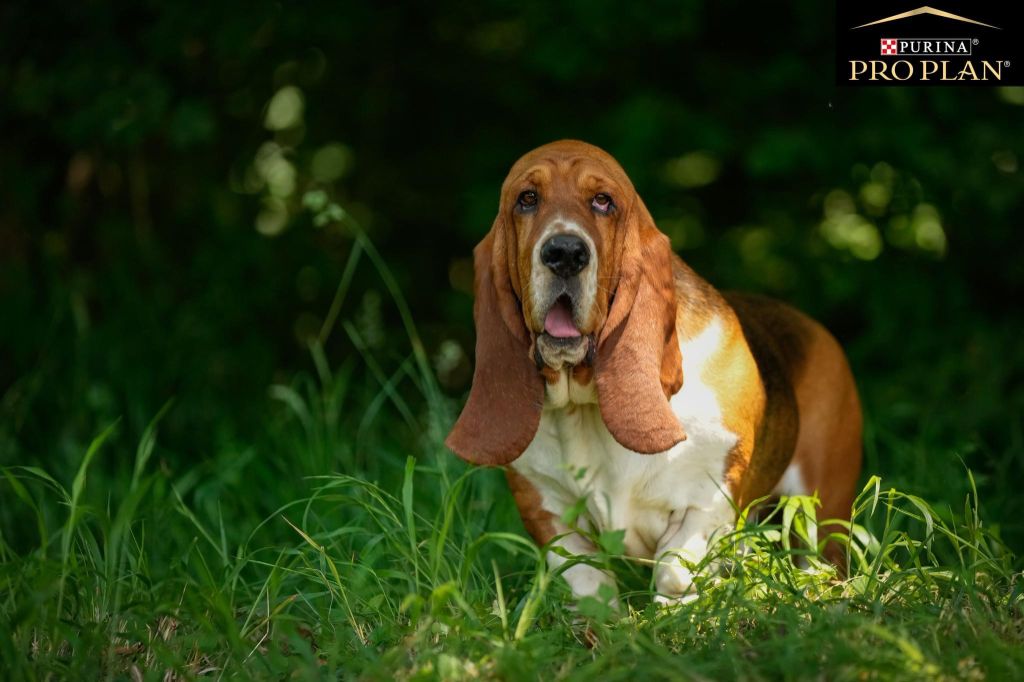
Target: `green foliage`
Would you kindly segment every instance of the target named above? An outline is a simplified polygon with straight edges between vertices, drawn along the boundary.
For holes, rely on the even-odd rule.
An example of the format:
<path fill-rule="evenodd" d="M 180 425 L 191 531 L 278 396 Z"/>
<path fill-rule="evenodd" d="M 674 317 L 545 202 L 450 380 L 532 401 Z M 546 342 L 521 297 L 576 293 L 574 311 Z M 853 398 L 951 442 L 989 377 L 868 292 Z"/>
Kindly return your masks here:
<path fill-rule="evenodd" d="M 819 2 L 743 6 L 743 23 L 728 4 L 693 1 L 636 6 L 532 2 L 444 3 L 398 12 L 388 6 L 314 2 L 297 7 L 263 3 L 52 7 L 14 3 L 4 9 L 0 58 L 0 297 L 0 462 L 72 465 L 92 437 L 119 415 L 136 434 L 170 396 L 180 400 L 164 424 L 165 465 L 181 475 L 232 440 L 252 433 L 264 417 L 254 396 L 306 367 L 309 342 L 342 313 L 354 326 L 321 342 L 325 359 L 357 357 L 356 339 L 379 356 L 404 356 L 397 310 L 383 305 L 387 290 L 368 268 L 347 269 L 360 243 L 340 222 L 339 206 L 354 216 L 387 259 L 422 327 L 422 353 L 438 368 L 439 389 L 453 399 L 465 393 L 471 373 L 471 249 L 492 222 L 501 180 L 515 157 L 537 144 L 568 135 L 602 144 L 622 161 L 660 225 L 688 261 L 720 288 L 753 289 L 789 300 L 822 320 L 848 347 L 869 412 L 884 409 L 905 415 L 891 437 L 905 438 L 914 424 L 924 424 L 976 473 L 986 503 L 998 505 L 1007 540 L 1024 543 L 1024 504 L 1006 488 L 1024 475 L 1019 427 L 1024 408 L 1018 301 L 1024 294 L 1018 211 L 1024 194 L 1020 88 L 836 89 L 832 84 L 832 9 Z M 886 475 L 939 465 L 956 481 L 959 460 L 905 454 Z M 355 361 L 347 390 L 376 381 Z M 334 284 L 346 274 L 346 310 L 331 305 Z M 921 493 L 950 500 L 941 486 Z"/>

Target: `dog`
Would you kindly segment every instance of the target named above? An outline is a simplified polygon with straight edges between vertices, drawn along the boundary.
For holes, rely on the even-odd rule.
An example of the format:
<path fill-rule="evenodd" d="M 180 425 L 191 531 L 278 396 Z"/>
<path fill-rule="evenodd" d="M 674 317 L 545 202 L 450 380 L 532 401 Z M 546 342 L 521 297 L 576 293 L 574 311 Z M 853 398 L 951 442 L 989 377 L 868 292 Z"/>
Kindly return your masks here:
<path fill-rule="evenodd" d="M 656 599 L 667 604 L 691 599 L 696 594 L 691 566 L 707 556 L 709 541 L 735 523 L 736 510 L 768 495 L 818 494 L 821 518 L 848 519 L 861 467 L 862 416 L 856 386 L 843 350 L 826 329 L 795 309 L 766 297 L 718 292 L 674 254 L 620 164 L 606 152 L 582 141 L 564 140 L 538 147 L 515 162 L 502 186 L 498 214 L 491 229 L 474 250 L 476 363 L 469 397 L 445 444 L 459 457 L 478 466 L 502 466 L 527 531 L 539 545 L 562 548 L 547 555 L 554 570 L 572 557 L 595 552 L 588 535 L 623 529 L 625 554 L 655 560 Z M 562 573 L 576 599 L 602 595 L 617 604 L 614 577 L 587 563 L 575 563 Z M 585 505 L 573 529 L 562 518 L 582 499 Z M 825 552 L 838 562 L 843 549 L 832 543 Z"/>

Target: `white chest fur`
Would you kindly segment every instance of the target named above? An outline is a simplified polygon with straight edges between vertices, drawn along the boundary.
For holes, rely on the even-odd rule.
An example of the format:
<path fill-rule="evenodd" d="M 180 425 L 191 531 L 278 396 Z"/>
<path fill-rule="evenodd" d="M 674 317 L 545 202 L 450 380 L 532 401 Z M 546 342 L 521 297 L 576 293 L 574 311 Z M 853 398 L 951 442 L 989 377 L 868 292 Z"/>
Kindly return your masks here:
<path fill-rule="evenodd" d="M 511 466 L 537 489 L 545 509 L 558 518 L 581 499 L 585 499 L 585 511 L 578 520 L 580 526 L 596 532 L 624 529 L 627 554 L 651 558 L 692 543 L 692 536 L 706 538 L 732 514 L 724 481 L 725 462 L 738 437 L 724 427 L 717 398 L 702 376 L 706 365 L 720 344 L 723 331 L 721 321 L 713 320 L 697 335 L 681 342 L 684 382 L 680 391 L 670 399 L 671 406 L 689 437 L 665 453 L 646 455 L 629 451 L 615 441 L 603 423 L 592 384 L 582 388 L 564 373 L 560 381 L 549 386 L 540 425 L 532 444 Z"/>

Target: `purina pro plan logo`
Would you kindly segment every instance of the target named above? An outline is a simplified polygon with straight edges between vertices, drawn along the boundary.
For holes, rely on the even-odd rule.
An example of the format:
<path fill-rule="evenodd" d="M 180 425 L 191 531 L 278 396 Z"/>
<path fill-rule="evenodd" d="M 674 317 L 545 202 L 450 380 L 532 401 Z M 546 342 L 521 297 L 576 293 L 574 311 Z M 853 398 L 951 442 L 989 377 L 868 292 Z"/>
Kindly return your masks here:
<path fill-rule="evenodd" d="M 838 0 L 836 78 L 837 84 L 846 86 L 927 85 L 969 85 L 992 86 L 1024 84 L 1024 73 L 1013 65 L 1024 50 L 1024 37 L 1017 28 L 1013 1 L 943 2 L 941 8 L 922 6 L 918 2 Z"/>

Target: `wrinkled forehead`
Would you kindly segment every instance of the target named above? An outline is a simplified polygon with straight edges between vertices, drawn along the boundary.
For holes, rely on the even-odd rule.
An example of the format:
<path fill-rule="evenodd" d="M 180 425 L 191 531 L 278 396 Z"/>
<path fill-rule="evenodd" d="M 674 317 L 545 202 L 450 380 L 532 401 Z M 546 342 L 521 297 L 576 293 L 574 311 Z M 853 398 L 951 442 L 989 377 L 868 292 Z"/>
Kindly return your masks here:
<path fill-rule="evenodd" d="M 592 178 L 595 182 L 610 181 L 617 184 L 624 189 L 632 190 L 632 185 L 627 175 L 614 158 L 599 148 L 584 143 L 562 142 L 543 146 L 525 154 L 513 166 L 503 184 L 503 192 L 514 189 L 523 184 L 545 184 L 560 180 L 586 180 Z"/>

